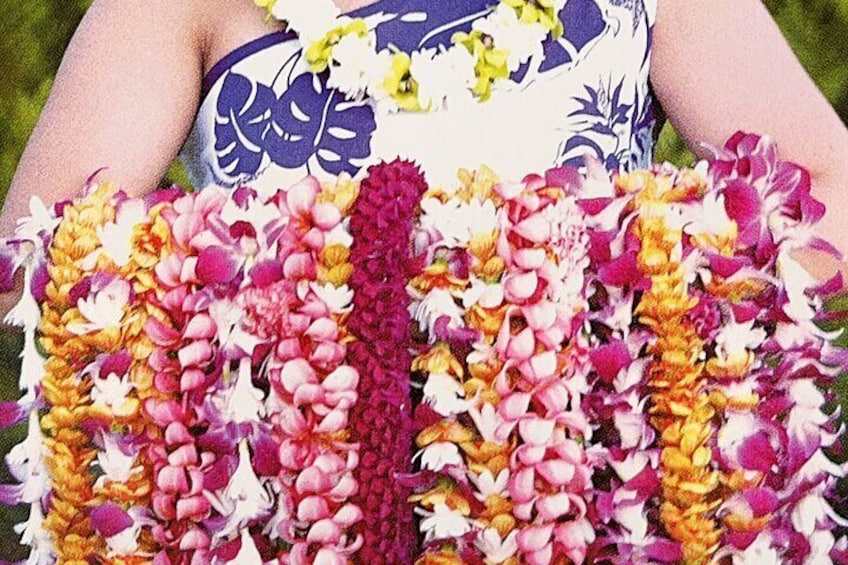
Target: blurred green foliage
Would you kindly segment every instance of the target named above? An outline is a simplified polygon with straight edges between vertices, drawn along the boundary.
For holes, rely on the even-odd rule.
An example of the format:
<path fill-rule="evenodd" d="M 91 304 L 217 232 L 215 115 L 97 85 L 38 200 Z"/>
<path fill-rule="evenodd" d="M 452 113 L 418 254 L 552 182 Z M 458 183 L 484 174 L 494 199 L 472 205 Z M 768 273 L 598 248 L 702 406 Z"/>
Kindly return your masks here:
<path fill-rule="evenodd" d="M 53 78 L 67 44 L 91 0 L 31 0 L 27 2 L 4 2 L 0 10 L 0 75 L 3 79 L 0 88 L 0 201 L 4 198 L 18 161 L 51 87 Z M 768 6 L 800 60 L 843 119 L 848 123 L 848 0 L 764 0 Z M 16 396 L 15 375 L 19 363 L 17 357 L 21 345 L 20 336 L 0 333 L 0 399 L 10 399 Z M 656 150 L 656 159 L 684 165 L 693 159 L 670 125 L 666 124 L 661 133 Z M 16 536 L 11 532 L 11 524 L 21 520 L 22 513 L 0 508 L 0 556 L 13 557 Z M 5 453 L 20 438 L 21 429 L 0 434 L 0 453 Z M 173 167 L 169 180 L 179 181 L 184 178 L 178 167 Z M 841 390 L 844 399 L 848 398 L 848 382 L 843 379 Z M 848 310 L 848 300 L 836 308 Z M 0 469 L 0 482 L 8 478 Z M 842 344 L 848 346 L 848 335 Z"/>
<path fill-rule="evenodd" d="M 848 0 L 763 0 L 779 25 L 796 55 L 815 82 L 840 115 L 844 123 L 848 123 Z M 680 165 L 691 163 L 693 156 L 668 122 L 661 131 L 656 148 L 656 161 L 668 161 Z"/>

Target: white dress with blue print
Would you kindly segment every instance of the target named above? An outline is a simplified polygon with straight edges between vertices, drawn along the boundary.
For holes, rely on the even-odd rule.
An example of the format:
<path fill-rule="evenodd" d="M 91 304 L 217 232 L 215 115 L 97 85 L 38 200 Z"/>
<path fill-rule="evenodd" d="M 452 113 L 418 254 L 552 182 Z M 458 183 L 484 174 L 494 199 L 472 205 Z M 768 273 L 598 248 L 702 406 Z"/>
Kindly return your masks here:
<path fill-rule="evenodd" d="M 497 83 L 491 100 L 464 108 L 427 113 L 376 113 L 372 101 L 349 101 L 340 93 L 326 87 L 326 77 L 308 72 L 299 41 L 287 32 L 278 32 L 256 40 L 236 50 L 219 62 L 205 79 L 205 97 L 181 156 L 196 189 L 212 183 L 228 187 L 247 184 L 264 191 L 289 186 L 309 173 L 324 179 L 346 172 L 356 177 L 373 163 L 401 156 L 420 163 L 430 185 L 454 186 L 457 170 L 489 165 L 505 180 L 520 180 L 525 174 L 564 164 L 580 165 L 585 154 L 601 160 L 610 170 L 639 168 L 650 164 L 654 118 L 648 79 L 656 0 L 568 0 L 560 14 L 565 29 L 562 39 L 546 41 L 543 56 L 534 57 L 507 80 Z M 498 0 L 380 0 L 350 15 L 362 17 L 375 29 L 379 48 L 392 44 L 407 52 L 449 44 L 453 33 L 470 30 L 472 21 L 492 10 Z"/>

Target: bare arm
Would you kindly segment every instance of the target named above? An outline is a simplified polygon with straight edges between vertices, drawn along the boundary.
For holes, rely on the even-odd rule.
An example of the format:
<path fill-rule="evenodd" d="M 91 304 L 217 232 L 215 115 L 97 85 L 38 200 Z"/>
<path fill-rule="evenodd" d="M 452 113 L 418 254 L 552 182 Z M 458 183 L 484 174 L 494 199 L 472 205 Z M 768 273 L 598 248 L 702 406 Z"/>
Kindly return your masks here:
<path fill-rule="evenodd" d="M 11 236 L 17 218 L 27 215 L 30 195 L 38 195 L 48 204 L 79 194 L 86 178 L 101 167 L 109 166 L 108 175 L 129 192 L 138 195 L 155 188 L 179 149 L 190 128 L 197 107 L 201 82 L 203 41 L 199 28 L 204 19 L 198 7 L 206 3 L 187 0 L 95 0 L 71 42 L 58 72 L 51 94 L 20 162 L 0 216 L 0 237 Z M 14 301 L 13 295 L 0 296 L 0 320 Z"/>
<path fill-rule="evenodd" d="M 78 194 L 86 178 L 100 167 L 109 166 L 109 177 L 120 181 L 123 187 L 137 194 L 155 188 L 187 135 L 197 106 L 202 65 L 200 40 L 192 2 L 167 0 L 96 0 L 84 18 L 65 55 L 46 106 L 21 159 L 0 218 L 0 236 L 10 236 L 15 219 L 27 213 L 30 195 L 39 195 L 48 203 Z"/>
<path fill-rule="evenodd" d="M 766 9 L 759 0 L 659 0 L 652 71 L 652 81 L 658 96 L 671 121 L 694 151 L 704 157 L 699 141 L 718 146 L 737 130 L 771 135 L 777 142 L 782 156 L 805 166 L 811 171 L 814 195 L 826 204 L 828 211 L 818 231 L 844 253 L 848 250 L 848 130 L 797 60 Z M 822 277 L 835 271 L 837 264 L 818 264 L 817 274 Z"/>

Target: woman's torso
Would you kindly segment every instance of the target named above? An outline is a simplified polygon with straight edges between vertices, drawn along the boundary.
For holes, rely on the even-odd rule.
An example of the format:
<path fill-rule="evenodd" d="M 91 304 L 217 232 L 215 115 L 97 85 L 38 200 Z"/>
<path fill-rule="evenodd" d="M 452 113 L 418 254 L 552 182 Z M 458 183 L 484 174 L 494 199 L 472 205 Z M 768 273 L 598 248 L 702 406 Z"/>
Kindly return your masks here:
<path fill-rule="evenodd" d="M 578 164 L 585 153 L 599 159 L 610 169 L 640 167 L 650 163 L 654 120 L 648 78 L 656 0 L 568 0 L 560 15 L 566 31 L 560 40 L 547 39 L 542 57 L 534 57 L 508 80 L 499 83 L 490 101 L 432 113 L 379 113 L 369 101 L 350 101 L 326 86 L 324 78 L 308 72 L 298 40 L 282 30 L 249 41 L 221 58 L 204 79 L 204 98 L 181 156 L 196 188 L 212 183 L 230 186 L 246 183 L 271 190 L 290 185 L 309 173 L 323 179 L 344 172 L 356 175 L 371 163 L 400 156 L 418 161 L 431 184 L 452 184 L 457 169 L 490 165 L 505 179 L 514 179 L 561 164 Z M 379 47 L 392 44 L 405 51 L 449 45 L 453 32 L 470 30 L 471 22 L 491 10 L 498 0 L 458 0 L 450 2 L 427 0 L 379 0 L 349 14 L 364 17 L 375 29 Z M 231 41 L 257 30 L 249 23 L 230 29 Z"/>

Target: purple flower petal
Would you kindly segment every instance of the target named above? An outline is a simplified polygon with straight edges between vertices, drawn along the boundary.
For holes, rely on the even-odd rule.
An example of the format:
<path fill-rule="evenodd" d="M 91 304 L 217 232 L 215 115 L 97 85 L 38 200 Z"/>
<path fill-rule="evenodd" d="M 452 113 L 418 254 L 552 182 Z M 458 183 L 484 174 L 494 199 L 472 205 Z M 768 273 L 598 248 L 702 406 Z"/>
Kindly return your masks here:
<path fill-rule="evenodd" d="M 107 502 L 91 510 L 90 514 L 92 526 L 98 534 L 105 538 L 109 538 L 116 535 L 133 526 L 133 520 L 128 513 L 121 509 L 117 504 L 111 502 Z"/>
<path fill-rule="evenodd" d="M 200 281 L 205 284 L 227 284 L 234 280 L 240 268 L 240 263 L 236 255 L 228 250 L 218 246 L 211 246 L 201 251 L 198 257 L 196 273 Z"/>
<path fill-rule="evenodd" d="M 171 187 L 151 192 L 145 195 L 143 199 L 146 209 L 149 210 L 161 203 L 172 203 L 181 197 L 185 195 L 185 190 L 176 185 L 172 185 Z"/>
<path fill-rule="evenodd" d="M 257 264 L 250 270 L 250 277 L 257 288 L 265 288 L 281 280 L 284 275 L 284 270 L 281 262 L 274 259 L 270 259 Z"/>
<path fill-rule="evenodd" d="M 4 245 L 4 249 L 0 250 L 0 292 L 11 292 L 15 286 L 15 272 L 17 268 L 17 265 L 15 260 L 11 253 L 7 253 Z"/>
<path fill-rule="evenodd" d="M 0 402 L 0 428 L 5 428 L 17 425 L 25 420 L 28 416 L 32 408 L 31 403 L 22 404 L 15 402 Z"/>
<path fill-rule="evenodd" d="M 579 187 L 583 183 L 583 179 L 578 170 L 573 167 L 564 166 L 550 169 L 545 173 L 545 183 L 549 186 L 564 188 L 566 189 Z"/>
<path fill-rule="evenodd" d="M 658 539 L 645 548 L 645 555 L 650 559 L 666 563 L 679 562 L 682 558 L 682 552 L 679 543 L 668 539 Z"/>
<path fill-rule="evenodd" d="M 71 304 L 76 304 L 80 299 L 87 298 L 91 292 L 92 284 L 92 280 L 90 276 L 83 279 L 72 287 L 69 293 L 69 297 Z"/>
<path fill-rule="evenodd" d="M 732 276 L 750 262 L 744 257 L 727 257 L 716 254 L 710 254 L 708 258 L 709 259 L 710 269 L 716 274 L 725 278 Z"/>
<path fill-rule="evenodd" d="M 743 550 L 748 548 L 758 536 L 760 532 L 756 531 L 752 532 L 738 532 L 730 531 L 726 534 L 725 538 L 728 544 L 738 549 Z"/>
<path fill-rule="evenodd" d="M 0 485 L 0 504 L 7 506 L 14 506 L 22 503 L 23 502 L 22 498 L 24 493 L 23 485 Z"/>
<path fill-rule="evenodd" d="M 71 199 L 66 199 L 56 202 L 54 205 L 54 212 L 57 217 L 64 217 L 64 208 L 72 203 Z"/>
<path fill-rule="evenodd" d="M 759 217 L 761 210 L 761 199 L 755 188 L 751 186 L 743 180 L 736 180 L 730 182 L 722 193 L 725 199 L 725 209 L 729 217 L 737 222 L 743 229 Z"/>
<path fill-rule="evenodd" d="M 770 470 L 777 460 L 777 455 L 773 447 L 767 434 L 763 432 L 759 432 L 745 440 L 740 447 L 739 452 L 739 459 L 740 463 L 745 469 L 766 472 Z"/>
<path fill-rule="evenodd" d="M 31 284 L 31 291 L 37 302 L 42 303 L 47 300 L 46 288 L 50 281 L 50 277 L 46 262 L 40 261 L 34 271 Z"/>
<path fill-rule="evenodd" d="M 257 198 L 257 192 L 249 186 L 240 186 L 232 193 L 232 199 L 236 205 L 243 209 L 245 208 L 251 199 Z"/>
<path fill-rule="evenodd" d="M 264 433 L 257 434 L 252 446 L 254 456 L 252 461 L 254 469 L 259 476 L 270 477 L 277 476 L 282 468 L 279 459 L 279 447 L 276 441 L 269 435 Z"/>
<path fill-rule="evenodd" d="M 132 358 L 128 350 L 125 349 L 117 353 L 107 357 L 101 366 L 99 376 L 102 378 L 106 378 L 109 374 L 114 374 L 120 377 L 126 375 L 132 362 Z"/>
<path fill-rule="evenodd" d="M 632 360 L 632 358 L 626 344 L 620 340 L 616 340 L 608 344 L 592 349 L 589 353 L 589 357 L 599 376 L 604 382 L 612 382 L 621 370 L 629 365 Z"/>
<path fill-rule="evenodd" d="M 778 506 L 779 502 L 776 495 L 771 489 L 765 488 L 752 488 L 745 491 L 742 495 L 750 507 L 755 517 L 759 517 L 767 515 L 774 511 Z"/>
<path fill-rule="evenodd" d="M 582 199 L 578 201 L 578 205 L 587 215 L 594 216 L 601 213 L 605 209 L 615 200 L 613 198 L 605 197 L 600 198 Z"/>
<path fill-rule="evenodd" d="M 257 235 L 256 229 L 251 223 L 244 221 L 236 221 L 230 226 L 229 233 L 230 237 L 234 239 L 239 239 L 245 237 L 255 239 Z"/>
<path fill-rule="evenodd" d="M 236 458 L 232 456 L 228 456 L 220 459 L 213 464 L 204 474 L 203 487 L 207 490 L 214 492 L 226 487 L 229 483 L 232 475 L 236 469 Z"/>
<path fill-rule="evenodd" d="M 607 285 L 617 286 L 621 287 L 630 285 L 634 285 L 640 281 L 642 276 L 637 263 L 636 252 L 630 251 L 616 258 L 600 267 L 598 274 L 601 282 Z"/>

